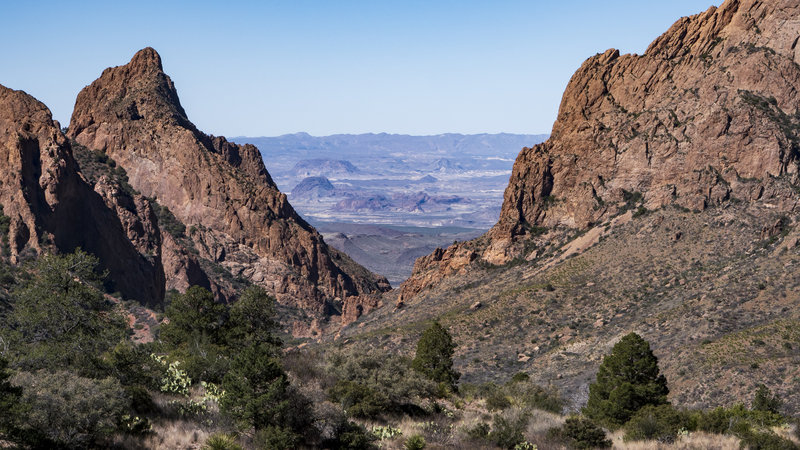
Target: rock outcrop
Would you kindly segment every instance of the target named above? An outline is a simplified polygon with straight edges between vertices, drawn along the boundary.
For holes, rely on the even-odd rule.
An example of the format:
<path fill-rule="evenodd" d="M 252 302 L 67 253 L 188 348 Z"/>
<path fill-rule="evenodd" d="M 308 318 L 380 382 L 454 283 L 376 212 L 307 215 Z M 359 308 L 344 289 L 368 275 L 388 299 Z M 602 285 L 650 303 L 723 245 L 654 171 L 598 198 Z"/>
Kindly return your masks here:
<path fill-rule="evenodd" d="M 8 242 L 11 262 L 18 263 L 27 254 L 33 256 L 43 251 L 72 251 L 79 247 L 97 256 L 103 267 L 108 270 L 113 288 L 129 298 L 136 298 L 151 305 L 159 303 L 164 298 L 164 273 L 158 253 L 160 234 L 149 202 L 140 196 L 135 198 L 119 192 L 115 184 L 105 179 L 91 187 L 80 174 L 69 142 L 46 106 L 27 94 L 0 86 L 0 203 L 3 207 L 3 214 L 10 218 Z"/>
<path fill-rule="evenodd" d="M 545 228 L 587 229 L 605 222 L 633 205 L 653 209 L 672 204 L 695 211 L 730 201 L 761 201 L 786 211 L 798 209 L 798 194 L 792 189 L 781 189 L 769 180 L 782 179 L 786 187 L 797 186 L 800 152 L 800 3 L 784 0 L 727 0 L 719 7 L 678 21 L 641 55 L 623 55 L 612 49 L 588 59 L 569 81 L 549 141 L 521 151 L 514 166 L 498 223 L 482 238 L 481 245 L 461 244 L 461 248 L 478 248 L 480 258 L 493 263 L 507 262 L 521 253 L 515 242 Z M 429 258 L 430 263 L 421 262 L 402 291 L 400 300 L 410 298 L 429 282 L 432 273 L 448 273 L 463 266 L 463 260 Z"/>
<path fill-rule="evenodd" d="M 245 278 L 267 288 L 284 304 L 296 306 L 319 315 L 329 314 L 336 306 L 335 298 L 344 299 L 350 296 L 379 294 L 389 289 L 388 282 L 356 264 L 345 255 L 327 246 L 320 235 L 296 213 L 272 180 L 264 165 L 258 149 L 250 145 L 236 145 L 221 137 L 209 136 L 201 132 L 189 121 L 170 78 L 163 72 L 160 56 L 150 47 L 137 53 L 127 65 L 106 69 L 101 77 L 79 93 L 67 135 L 83 146 L 106 153 L 128 172 L 130 184 L 144 195 L 169 208 L 178 219 L 193 230 L 190 236 L 201 256 L 221 265 L 235 276 Z M 181 265 L 171 264 L 168 275 Z M 187 281 L 180 280 L 173 285 L 185 285 Z"/>

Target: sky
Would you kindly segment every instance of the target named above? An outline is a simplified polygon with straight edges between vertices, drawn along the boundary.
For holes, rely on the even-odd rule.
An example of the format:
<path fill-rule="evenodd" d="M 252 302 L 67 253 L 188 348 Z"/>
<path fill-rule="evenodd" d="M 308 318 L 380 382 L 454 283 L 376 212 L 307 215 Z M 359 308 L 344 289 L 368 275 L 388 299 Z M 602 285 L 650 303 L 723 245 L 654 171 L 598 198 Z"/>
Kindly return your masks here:
<path fill-rule="evenodd" d="M 273 136 L 303 131 L 315 135 L 378 132 L 422 135 L 446 133 L 549 133 L 556 116 L 563 91 L 572 74 L 586 58 L 614 47 L 625 53 L 643 53 L 650 43 L 680 17 L 703 12 L 720 0 L 676 0 L 657 2 L 637 0 L 459 0 L 375 0 L 197 1 L 188 2 L 139 0 L 134 2 L 87 1 L 75 2 L 29 0 L 3 3 L 0 33 L 0 85 L 26 91 L 50 107 L 55 119 L 67 126 L 78 91 L 98 77 L 104 68 L 127 63 L 136 51 L 150 45 L 160 53 L 165 72 L 172 77 L 189 118 L 204 132 L 230 136 Z"/>

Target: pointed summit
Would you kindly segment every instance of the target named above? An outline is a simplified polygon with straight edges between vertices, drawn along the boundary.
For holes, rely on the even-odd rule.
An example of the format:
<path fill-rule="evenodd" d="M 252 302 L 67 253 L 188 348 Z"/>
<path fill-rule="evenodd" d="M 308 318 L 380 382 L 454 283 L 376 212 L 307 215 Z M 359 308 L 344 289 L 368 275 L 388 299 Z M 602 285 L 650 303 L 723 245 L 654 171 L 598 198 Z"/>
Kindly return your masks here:
<path fill-rule="evenodd" d="M 224 138 L 205 135 L 190 122 L 180 104 L 177 92 L 171 80 L 161 69 L 161 59 L 153 48 L 145 48 L 137 53 L 127 65 L 106 69 L 100 78 L 82 90 L 78 96 L 69 129 L 69 137 L 88 148 L 104 151 L 126 170 L 132 186 L 146 196 L 155 198 L 189 228 L 198 230 L 191 235 L 200 256 L 224 267 L 235 277 L 245 278 L 270 290 L 280 302 L 299 307 L 321 318 L 335 310 L 338 302 L 366 294 L 377 294 L 389 288 L 387 280 L 371 273 L 342 254 L 327 246 L 320 235 L 297 214 L 268 174 L 259 150 L 251 145 L 235 145 Z"/>
<path fill-rule="evenodd" d="M 156 68 L 160 71 L 163 71 L 161 58 L 157 51 L 151 47 L 146 47 L 135 54 L 128 65 L 132 67 L 152 67 Z"/>

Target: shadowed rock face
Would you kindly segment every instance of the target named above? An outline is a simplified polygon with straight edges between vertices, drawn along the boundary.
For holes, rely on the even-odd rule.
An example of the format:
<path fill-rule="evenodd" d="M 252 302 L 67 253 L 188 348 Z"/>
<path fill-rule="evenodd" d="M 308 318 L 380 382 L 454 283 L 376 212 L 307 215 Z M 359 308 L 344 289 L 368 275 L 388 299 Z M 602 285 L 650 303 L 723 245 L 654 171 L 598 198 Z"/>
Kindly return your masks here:
<path fill-rule="evenodd" d="M 221 264 L 233 273 L 266 287 L 283 303 L 298 306 L 319 314 L 325 314 L 335 299 L 343 300 L 350 296 L 381 293 L 390 287 L 385 279 L 369 272 L 342 254 L 328 247 L 317 232 L 299 217 L 272 180 L 265 167 L 258 149 L 250 145 L 238 146 L 222 138 L 204 135 L 189 121 L 180 103 L 173 83 L 163 71 L 159 55 L 150 47 L 137 53 L 127 65 L 106 69 L 100 78 L 82 90 L 77 99 L 69 130 L 69 137 L 88 148 L 104 151 L 127 171 L 131 185 L 145 196 L 155 198 L 185 224 L 198 230 L 192 235 L 201 256 Z"/>
<path fill-rule="evenodd" d="M 481 249 L 469 242 L 417 261 L 415 272 L 401 290 L 400 302 L 478 257 L 493 263 L 504 263 L 520 254 L 515 242 L 535 227 L 564 227 L 584 230 L 616 216 L 631 198 L 640 198 L 649 210 L 673 203 L 696 211 L 732 200 L 766 202 L 785 212 L 798 209 L 798 195 L 790 189 L 777 189 L 769 180 L 778 176 L 797 186 L 800 157 L 800 64 L 800 3 L 786 0 L 729 0 L 719 7 L 680 20 L 651 44 L 644 55 L 621 55 L 613 49 L 588 59 L 569 81 L 549 141 L 521 151 L 514 165 L 498 223 L 483 237 Z"/>
<path fill-rule="evenodd" d="M 91 188 L 79 174 L 70 145 L 46 106 L 27 94 L 0 86 L 0 203 L 4 208 L 4 214 L 10 217 L 9 243 L 12 262 L 19 262 L 20 254 L 29 251 L 54 250 L 68 252 L 80 247 L 98 257 L 114 283 L 114 288 L 129 298 L 135 298 L 151 305 L 159 304 L 164 298 L 164 273 L 160 259 L 145 256 L 160 254 L 160 236 L 156 220 L 149 202 L 140 196 L 134 198 L 119 193 L 113 184 L 104 179 Z"/>

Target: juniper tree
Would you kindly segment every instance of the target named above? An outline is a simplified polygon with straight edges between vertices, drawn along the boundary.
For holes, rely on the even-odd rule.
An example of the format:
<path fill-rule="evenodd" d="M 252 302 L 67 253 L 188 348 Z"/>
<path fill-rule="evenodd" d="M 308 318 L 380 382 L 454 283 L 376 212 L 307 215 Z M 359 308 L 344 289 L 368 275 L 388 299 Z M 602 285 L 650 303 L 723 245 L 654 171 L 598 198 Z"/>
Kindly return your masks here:
<path fill-rule="evenodd" d="M 660 374 L 657 359 L 651 350 L 649 343 L 636 333 L 630 333 L 621 339 L 613 348 L 611 353 L 605 357 L 598 371 L 596 381 L 590 385 L 589 400 L 583 411 L 585 415 L 601 423 L 611 427 L 617 427 L 626 423 L 638 410 L 647 405 L 659 405 L 668 403 L 667 398 L 668 391 L 666 378 Z"/>
<path fill-rule="evenodd" d="M 453 362 L 452 358 L 455 348 L 451 335 L 438 322 L 434 322 L 430 327 L 423 332 L 416 349 L 416 355 L 412 362 L 412 367 L 430 379 L 453 391 L 457 390 L 457 382 L 460 377 L 459 373 L 453 369 Z"/>

